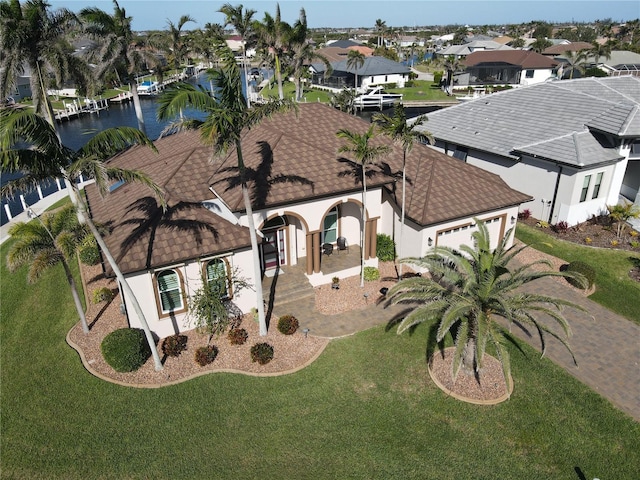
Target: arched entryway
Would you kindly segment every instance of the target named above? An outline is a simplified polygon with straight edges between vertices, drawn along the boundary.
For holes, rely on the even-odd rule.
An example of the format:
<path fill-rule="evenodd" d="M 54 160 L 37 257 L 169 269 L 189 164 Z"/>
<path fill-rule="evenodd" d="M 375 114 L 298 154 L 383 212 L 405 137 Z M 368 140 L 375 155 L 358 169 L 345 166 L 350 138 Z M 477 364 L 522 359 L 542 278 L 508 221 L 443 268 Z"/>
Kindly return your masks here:
<path fill-rule="evenodd" d="M 293 265 L 297 264 L 300 257 L 305 256 L 304 241 L 306 233 L 308 229 L 305 221 L 294 214 L 288 213 L 281 215 L 276 215 L 270 218 L 264 223 L 260 229 L 263 235 L 262 241 L 260 245 L 260 251 L 261 263 L 263 272 L 267 272 L 281 267 L 285 265 Z"/>

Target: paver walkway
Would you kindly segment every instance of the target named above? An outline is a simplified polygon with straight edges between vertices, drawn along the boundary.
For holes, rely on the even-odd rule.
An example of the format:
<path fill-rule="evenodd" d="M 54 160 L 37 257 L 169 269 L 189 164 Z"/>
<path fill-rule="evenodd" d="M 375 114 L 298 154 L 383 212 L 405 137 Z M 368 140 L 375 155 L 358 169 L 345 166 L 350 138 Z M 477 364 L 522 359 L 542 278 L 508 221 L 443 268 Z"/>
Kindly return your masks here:
<path fill-rule="evenodd" d="M 577 291 L 550 278 L 534 281 L 528 288 L 538 293 L 565 299 L 580 305 L 586 309 L 588 313 L 566 308 L 565 313 L 574 334 L 569 341 L 578 362 L 578 368 L 574 365 L 571 356 L 560 342 L 546 335 L 547 345 L 546 356 L 565 369 L 572 375 L 613 403 L 618 408 L 640 422 L 640 326 L 616 314 L 587 298 Z M 351 334 L 386 323 L 403 309 L 398 305 L 387 309 L 375 305 L 359 310 L 354 310 L 338 315 L 324 315 L 315 310 L 313 295 L 294 302 L 276 306 L 273 313 L 277 316 L 287 313 L 292 314 L 300 320 L 300 328 L 308 328 L 311 335 L 334 338 Z M 540 343 L 536 333 L 529 337 L 514 325 L 512 332 L 540 350 Z"/>

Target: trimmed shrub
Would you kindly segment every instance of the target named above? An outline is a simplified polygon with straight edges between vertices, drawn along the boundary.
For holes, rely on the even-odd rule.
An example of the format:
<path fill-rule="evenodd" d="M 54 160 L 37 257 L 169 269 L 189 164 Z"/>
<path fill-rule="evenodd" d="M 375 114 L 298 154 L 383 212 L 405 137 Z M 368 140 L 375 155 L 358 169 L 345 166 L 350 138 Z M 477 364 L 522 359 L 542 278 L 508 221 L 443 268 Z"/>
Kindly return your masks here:
<path fill-rule="evenodd" d="M 228 339 L 232 345 L 242 345 L 247 342 L 248 337 L 248 333 L 245 329 L 241 328 L 232 328 L 228 333 Z"/>
<path fill-rule="evenodd" d="M 138 328 L 122 328 L 109 333 L 103 340 L 101 344 L 101 351 L 105 360 L 112 368 L 118 372 L 131 372 L 140 368 L 151 355 L 151 351 L 147 341 L 143 330 Z"/>
<path fill-rule="evenodd" d="M 527 209 L 526 209 L 521 212 L 518 213 L 518 219 L 523 220 L 527 220 L 531 215 L 531 210 Z"/>
<path fill-rule="evenodd" d="M 165 355 L 175 357 L 179 356 L 187 347 L 187 343 L 188 337 L 184 335 L 177 334 L 164 338 L 162 345 L 162 350 Z"/>
<path fill-rule="evenodd" d="M 377 234 L 376 255 L 380 261 L 392 261 L 395 259 L 396 255 L 395 243 L 392 238 L 388 235 L 384 234 Z"/>
<path fill-rule="evenodd" d="M 270 362 L 273 358 L 274 354 L 274 350 L 272 346 L 267 343 L 259 343 L 252 346 L 250 351 L 251 355 L 252 362 L 257 362 L 261 365 L 264 365 Z"/>
<path fill-rule="evenodd" d="M 565 221 L 561 221 L 556 223 L 553 227 L 553 228 L 556 233 L 563 234 L 567 232 L 569 227 L 567 222 Z"/>
<path fill-rule="evenodd" d="M 375 281 L 379 279 L 380 275 L 379 270 L 375 267 L 364 267 L 364 280 L 367 281 Z"/>
<path fill-rule="evenodd" d="M 435 71 L 434 74 L 434 78 L 433 83 L 436 85 L 440 85 L 443 77 L 444 72 L 440 71 Z"/>
<path fill-rule="evenodd" d="M 213 362 L 216 358 L 218 354 L 218 348 L 214 345 L 209 345 L 207 346 L 199 347 L 195 353 L 195 361 L 201 366 L 205 366 Z"/>
<path fill-rule="evenodd" d="M 86 265 L 91 266 L 96 265 L 101 262 L 101 257 L 99 248 L 95 239 L 93 236 L 87 236 L 80 245 L 78 249 L 78 254 L 81 262 Z"/>
<path fill-rule="evenodd" d="M 103 302 L 109 302 L 114 298 L 114 294 L 112 290 L 107 287 L 102 287 L 94 290 L 92 295 L 93 303 L 96 304 Z"/>
<path fill-rule="evenodd" d="M 596 277 L 596 273 L 595 269 L 591 266 L 581 261 L 574 261 L 567 266 L 565 271 L 570 272 L 575 272 L 583 275 L 587 282 L 587 289 L 592 287 L 595 281 Z M 576 279 L 567 277 L 567 281 L 573 286 L 577 288 L 583 288 L 583 285 Z"/>
<path fill-rule="evenodd" d="M 299 322 L 294 316 L 290 315 L 284 315 L 279 318 L 277 328 L 281 333 L 286 335 L 290 335 L 295 333 L 299 327 Z"/>

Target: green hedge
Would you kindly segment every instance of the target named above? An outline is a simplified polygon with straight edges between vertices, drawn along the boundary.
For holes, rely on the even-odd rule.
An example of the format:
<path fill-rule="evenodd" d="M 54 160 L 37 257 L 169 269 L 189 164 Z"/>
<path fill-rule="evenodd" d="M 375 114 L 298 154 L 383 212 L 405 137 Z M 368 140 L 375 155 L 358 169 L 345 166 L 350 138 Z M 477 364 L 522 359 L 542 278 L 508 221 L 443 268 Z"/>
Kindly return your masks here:
<path fill-rule="evenodd" d="M 147 341 L 143 330 L 138 328 L 123 328 L 114 331 L 107 335 L 102 342 L 101 349 L 104 358 L 107 363 L 118 372 L 131 372 L 140 368 L 151 355 L 151 351 Z"/>

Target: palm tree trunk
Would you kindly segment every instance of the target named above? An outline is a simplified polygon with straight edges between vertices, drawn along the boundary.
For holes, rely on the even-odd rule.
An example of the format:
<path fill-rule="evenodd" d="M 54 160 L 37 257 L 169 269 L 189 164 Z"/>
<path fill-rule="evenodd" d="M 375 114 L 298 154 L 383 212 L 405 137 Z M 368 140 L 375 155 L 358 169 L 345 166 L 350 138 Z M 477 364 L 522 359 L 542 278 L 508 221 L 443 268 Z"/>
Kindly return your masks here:
<path fill-rule="evenodd" d="M 278 55 L 276 55 L 275 58 L 275 73 L 278 87 L 279 99 L 283 101 L 284 97 L 282 79 L 280 60 Z"/>
<path fill-rule="evenodd" d="M 133 306 L 134 310 L 140 321 L 153 357 L 156 371 L 161 371 L 163 367 L 154 339 L 143 311 L 134 293 L 109 250 L 101 235 L 87 212 L 87 206 L 80 198 L 79 192 L 76 190 L 74 193 L 78 196 L 78 213 L 82 218 L 82 222 L 87 225 L 95 238 L 109 264 L 114 272 L 124 292 L 129 298 Z"/>
<path fill-rule="evenodd" d="M 475 372 L 475 359 L 476 339 L 473 337 L 469 337 L 465 345 L 462 357 L 462 363 L 461 367 L 464 374 L 469 375 L 473 375 Z"/>
<path fill-rule="evenodd" d="M 89 328 L 87 323 L 85 314 L 80 298 L 75 281 L 72 274 L 69 266 L 63 258 L 62 262 L 68 282 L 71 288 L 72 295 L 76 309 L 80 318 L 82 329 L 85 334 L 89 332 Z"/>
<path fill-rule="evenodd" d="M 236 146 L 242 190 L 242 194 L 246 211 L 253 257 L 254 275 L 255 281 L 256 299 L 258 315 L 260 336 L 267 336 L 266 318 L 265 317 L 261 273 L 262 272 L 260 262 L 259 251 L 257 241 L 257 234 L 253 217 L 252 207 L 246 182 L 244 166 L 240 141 L 236 140 Z"/>
<path fill-rule="evenodd" d="M 406 151 L 404 151 L 403 154 L 402 187 L 401 214 L 401 221 L 399 239 L 398 252 L 398 256 L 403 259 L 403 233 L 405 221 L 405 210 L 406 188 Z M 402 279 L 403 273 L 403 264 L 401 261 L 399 264 L 399 278 Z"/>
<path fill-rule="evenodd" d="M 129 85 L 133 100 L 136 115 L 138 124 L 138 129 L 146 135 L 146 129 L 143 115 L 140 100 L 137 89 L 137 82 L 134 78 L 129 81 Z"/>
<path fill-rule="evenodd" d="M 242 39 L 243 43 L 243 64 L 244 78 L 246 98 L 247 103 L 247 107 L 250 108 L 251 104 L 251 102 L 249 92 L 248 73 L 247 69 L 246 46 L 244 39 Z"/>
<path fill-rule="evenodd" d="M 364 274 L 365 252 L 366 218 L 366 169 L 363 163 L 362 169 L 363 183 L 362 206 L 362 216 L 361 220 L 362 224 L 361 233 L 361 262 L 360 287 L 364 289 Z"/>

